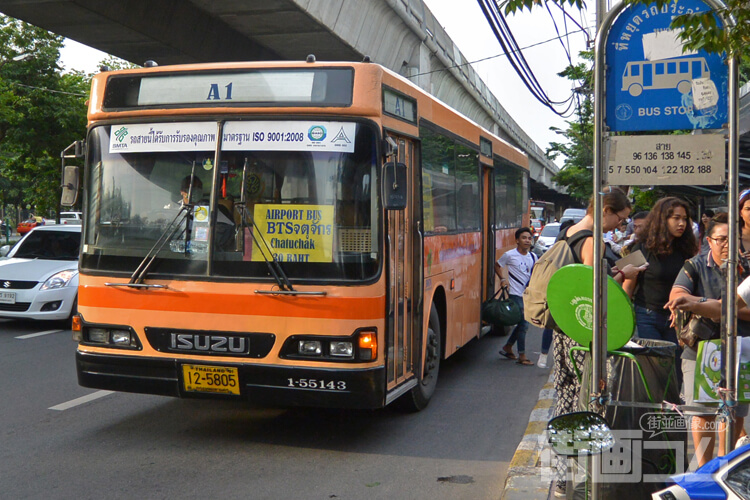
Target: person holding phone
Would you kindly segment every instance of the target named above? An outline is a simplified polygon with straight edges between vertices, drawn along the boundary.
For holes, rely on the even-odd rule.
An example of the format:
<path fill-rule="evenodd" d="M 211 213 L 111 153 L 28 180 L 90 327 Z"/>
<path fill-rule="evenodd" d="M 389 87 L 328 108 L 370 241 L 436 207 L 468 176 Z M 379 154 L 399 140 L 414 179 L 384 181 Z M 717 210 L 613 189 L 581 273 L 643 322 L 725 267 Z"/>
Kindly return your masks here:
<path fill-rule="evenodd" d="M 657 201 L 637 235 L 637 242 L 632 246 L 631 253 L 641 251 L 649 264 L 646 270 L 633 278 L 625 280 L 623 288 L 633 299 L 636 314 L 637 336 L 642 339 L 663 340 L 677 344 L 677 337 L 675 329 L 671 327 L 670 311 L 663 309 L 668 302 L 672 287 L 686 260 L 694 256 L 698 251 L 697 241 L 692 232 L 687 203 L 678 197 L 666 197 Z"/>

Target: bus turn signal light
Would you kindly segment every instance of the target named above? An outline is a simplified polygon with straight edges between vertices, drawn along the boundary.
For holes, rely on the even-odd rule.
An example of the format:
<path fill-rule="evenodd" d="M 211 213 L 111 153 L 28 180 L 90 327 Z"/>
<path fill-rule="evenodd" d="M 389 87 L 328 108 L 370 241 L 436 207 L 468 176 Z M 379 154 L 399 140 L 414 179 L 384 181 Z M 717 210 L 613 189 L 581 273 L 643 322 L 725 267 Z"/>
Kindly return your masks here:
<path fill-rule="evenodd" d="M 359 333 L 359 341 L 358 345 L 359 349 L 359 358 L 364 361 L 371 361 L 376 359 L 377 355 L 377 338 L 375 332 L 364 331 Z"/>

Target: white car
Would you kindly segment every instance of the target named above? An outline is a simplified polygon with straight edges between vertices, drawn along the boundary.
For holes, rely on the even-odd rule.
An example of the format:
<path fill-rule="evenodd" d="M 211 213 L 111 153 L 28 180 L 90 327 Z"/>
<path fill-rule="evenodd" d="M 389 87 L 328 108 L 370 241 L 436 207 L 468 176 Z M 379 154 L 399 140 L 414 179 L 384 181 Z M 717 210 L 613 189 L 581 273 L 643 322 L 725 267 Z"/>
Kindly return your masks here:
<path fill-rule="evenodd" d="M 0 262 L 0 318 L 30 319 L 39 320 L 68 320 L 76 310 L 78 281 L 78 262 L 81 234 L 81 225 L 56 226 L 40 226 L 33 229 L 16 244 Z"/>
<path fill-rule="evenodd" d="M 554 244 L 559 233 L 560 229 L 560 223 L 547 223 L 542 230 L 535 244 L 535 252 L 540 256 L 550 247 Z"/>
<path fill-rule="evenodd" d="M 82 212 L 60 212 L 60 224 L 65 225 L 82 225 Z"/>

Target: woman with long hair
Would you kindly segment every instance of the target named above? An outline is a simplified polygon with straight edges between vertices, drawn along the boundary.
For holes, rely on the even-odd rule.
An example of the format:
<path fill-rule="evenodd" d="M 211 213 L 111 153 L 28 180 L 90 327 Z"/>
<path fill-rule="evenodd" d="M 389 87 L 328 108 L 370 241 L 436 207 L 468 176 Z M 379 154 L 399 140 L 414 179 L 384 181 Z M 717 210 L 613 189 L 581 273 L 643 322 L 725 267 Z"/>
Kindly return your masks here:
<path fill-rule="evenodd" d="M 639 337 L 644 339 L 663 340 L 677 343 L 677 336 L 674 328 L 670 327 L 670 312 L 664 309 L 664 305 L 668 302 L 671 289 L 686 260 L 694 256 L 698 251 L 698 245 L 692 230 L 688 204 L 682 199 L 675 197 L 666 197 L 657 201 L 640 230 L 637 241 L 632 248 L 632 253 L 640 249 L 649 264 L 646 270 L 635 278 L 626 280 L 623 288 L 632 296 L 636 314 L 636 322 Z"/>
<path fill-rule="evenodd" d="M 580 384 L 569 356 L 570 349 L 577 344 L 563 333 L 556 329 L 553 334 L 554 387 L 558 396 L 555 408 L 556 416 L 576 411 L 580 388 Z M 594 239 L 593 196 L 585 216 L 581 221 L 561 231 L 557 240 L 566 240 L 583 230 L 589 235 L 575 243 L 571 248 L 577 262 L 592 266 L 595 258 L 593 248 Z M 605 188 L 603 196 L 602 231 L 606 233 L 615 229 L 629 216 L 631 209 L 630 202 L 624 192 L 617 187 Z M 611 273 L 616 281 L 621 284 L 628 279 L 634 279 L 643 268 L 627 265 L 622 269 L 610 268 Z M 557 465 L 558 475 L 556 485 L 556 494 L 562 494 L 565 490 L 564 470 L 565 460 L 558 460 Z M 583 352 L 574 350 L 573 355 L 578 366 L 583 366 Z M 603 233 L 596 236 L 603 239 Z"/>
<path fill-rule="evenodd" d="M 740 222 L 740 252 L 746 257 L 750 256 L 750 189 L 745 189 L 740 194 L 739 202 Z"/>

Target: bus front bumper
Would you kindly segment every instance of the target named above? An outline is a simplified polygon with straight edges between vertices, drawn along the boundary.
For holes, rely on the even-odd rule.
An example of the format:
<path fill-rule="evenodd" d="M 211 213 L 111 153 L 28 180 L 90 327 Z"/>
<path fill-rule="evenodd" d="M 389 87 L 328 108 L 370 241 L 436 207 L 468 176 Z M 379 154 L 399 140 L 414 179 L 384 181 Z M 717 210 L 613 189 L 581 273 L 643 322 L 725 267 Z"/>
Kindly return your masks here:
<path fill-rule="evenodd" d="M 76 366 L 79 384 L 84 387 L 108 390 L 151 394 L 187 398 L 212 398 L 231 399 L 239 396 L 185 391 L 181 368 L 183 364 L 214 366 L 229 366 L 237 368 L 240 382 L 240 398 L 263 405 L 369 409 L 384 407 L 385 401 L 385 371 L 383 367 L 355 369 L 339 369 L 304 367 L 289 367 L 274 365 L 247 365 L 217 362 L 214 358 L 210 362 L 127 356 L 112 354 L 88 353 L 76 351 Z"/>

